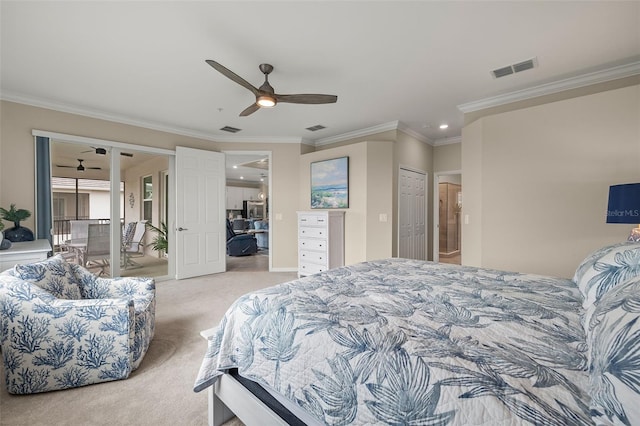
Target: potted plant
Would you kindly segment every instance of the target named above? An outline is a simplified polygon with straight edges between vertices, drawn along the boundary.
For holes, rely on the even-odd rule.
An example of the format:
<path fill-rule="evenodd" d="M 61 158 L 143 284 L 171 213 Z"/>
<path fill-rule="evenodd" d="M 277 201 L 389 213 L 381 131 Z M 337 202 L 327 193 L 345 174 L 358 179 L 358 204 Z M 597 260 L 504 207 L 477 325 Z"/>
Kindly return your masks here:
<path fill-rule="evenodd" d="M 146 228 L 156 233 L 155 237 L 150 244 L 151 248 L 156 251 L 168 253 L 167 227 L 167 225 L 163 222 L 160 223 L 160 228 L 156 227 L 147 221 Z"/>
<path fill-rule="evenodd" d="M 13 223 L 15 227 L 7 229 L 4 233 L 5 238 L 12 242 L 33 241 L 34 239 L 33 232 L 29 229 L 20 225 L 20 222 L 30 217 L 32 213 L 28 210 L 24 209 L 16 209 L 15 204 L 11 204 L 8 210 L 4 208 L 0 207 L 0 215 L 2 219 Z"/>

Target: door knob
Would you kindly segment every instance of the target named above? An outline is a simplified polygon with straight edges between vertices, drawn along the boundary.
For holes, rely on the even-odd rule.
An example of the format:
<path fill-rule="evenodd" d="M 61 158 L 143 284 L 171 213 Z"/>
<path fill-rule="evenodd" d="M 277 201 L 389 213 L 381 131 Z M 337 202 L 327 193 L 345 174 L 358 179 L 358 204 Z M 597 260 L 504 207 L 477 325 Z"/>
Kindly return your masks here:
<path fill-rule="evenodd" d="M 189 229 L 181 227 L 180 227 L 176 230 L 181 231 L 185 231 Z"/>

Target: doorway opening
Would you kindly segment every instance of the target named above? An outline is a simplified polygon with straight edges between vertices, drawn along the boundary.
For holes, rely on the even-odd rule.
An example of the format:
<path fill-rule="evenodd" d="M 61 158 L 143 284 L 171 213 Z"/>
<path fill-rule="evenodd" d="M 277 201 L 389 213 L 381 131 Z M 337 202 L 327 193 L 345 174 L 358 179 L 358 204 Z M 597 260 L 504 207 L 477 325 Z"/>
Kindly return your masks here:
<path fill-rule="evenodd" d="M 461 264 L 461 242 L 462 220 L 461 216 L 462 202 L 462 185 L 460 173 L 441 173 L 436 175 L 435 190 L 436 211 L 434 213 L 434 227 L 437 238 L 434 242 L 434 261 L 438 261 L 442 263 Z"/>
<path fill-rule="evenodd" d="M 157 278 L 170 276 L 166 245 L 162 248 L 155 243 L 167 240 L 167 216 L 162 214 L 168 211 L 169 197 L 162 197 L 163 179 L 169 167 L 169 155 L 139 150 L 132 146 L 109 146 L 106 142 L 93 140 L 89 143 L 67 141 L 62 138 L 51 138 L 50 143 L 52 210 L 52 241 L 55 253 L 63 255 L 67 261 L 77 263 L 102 276 L 149 276 Z"/>
<path fill-rule="evenodd" d="M 272 270 L 270 219 L 270 203 L 271 175 L 270 171 L 271 157 L 271 151 L 225 151 L 226 171 L 226 212 L 229 229 L 227 235 L 227 271 L 268 271 Z"/>

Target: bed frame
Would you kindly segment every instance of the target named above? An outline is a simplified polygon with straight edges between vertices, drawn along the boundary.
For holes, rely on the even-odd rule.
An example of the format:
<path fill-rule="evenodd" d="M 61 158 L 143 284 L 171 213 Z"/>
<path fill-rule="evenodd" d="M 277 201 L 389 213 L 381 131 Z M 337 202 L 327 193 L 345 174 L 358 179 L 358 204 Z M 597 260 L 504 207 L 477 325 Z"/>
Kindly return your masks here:
<path fill-rule="evenodd" d="M 231 419 L 235 416 L 239 418 L 246 426 L 261 426 L 267 424 L 277 426 L 286 426 L 288 425 L 281 417 L 276 414 L 265 404 L 242 385 L 232 376 L 228 374 L 224 374 L 216 381 L 215 385 L 209 387 L 207 391 L 208 407 L 208 422 L 209 426 L 220 426 Z M 199 334 L 206 340 L 215 333 L 215 328 L 202 331 Z"/>

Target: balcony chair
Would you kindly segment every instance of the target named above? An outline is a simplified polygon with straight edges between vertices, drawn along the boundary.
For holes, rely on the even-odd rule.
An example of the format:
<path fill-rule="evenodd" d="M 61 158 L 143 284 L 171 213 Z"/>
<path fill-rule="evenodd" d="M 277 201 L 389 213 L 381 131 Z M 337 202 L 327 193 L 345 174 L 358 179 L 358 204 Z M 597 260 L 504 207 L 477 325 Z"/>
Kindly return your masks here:
<path fill-rule="evenodd" d="M 143 242 L 146 229 L 146 220 L 129 223 L 125 229 L 125 232 L 123 236 L 122 253 L 122 264 L 125 269 L 131 268 L 142 267 L 131 258 L 138 257 L 144 256 L 144 246 Z"/>
<path fill-rule="evenodd" d="M 109 266 L 110 250 L 110 242 L 111 238 L 110 229 L 110 224 L 88 224 L 88 233 L 85 250 L 82 254 L 82 265 L 87 268 L 92 268 L 96 267 L 100 268 L 100 275 L 102 275 Z"/>
<path fill-rule="evenodd" d="M 62 256 L 58 255 L 42 262 L 20 265 L 0 273 L 0 340 L 7 391 L 12 394 L 29 394 L 70 388 L 126 378 L 139 367 L 154 335 L 155 323 L 155 281 L 151 278 L 132 277 L 111 279 L 98 277 L 79 265 L 66 262 Z"/>

